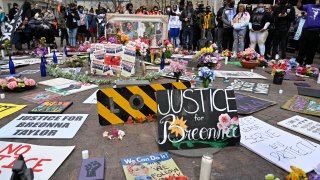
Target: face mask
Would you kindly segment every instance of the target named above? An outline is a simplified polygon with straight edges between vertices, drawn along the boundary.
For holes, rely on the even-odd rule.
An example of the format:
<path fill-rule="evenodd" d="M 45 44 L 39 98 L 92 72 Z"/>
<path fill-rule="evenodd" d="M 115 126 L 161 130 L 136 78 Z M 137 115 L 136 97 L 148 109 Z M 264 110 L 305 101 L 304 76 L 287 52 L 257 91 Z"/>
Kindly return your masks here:
<path fill-rule="evenodd" d="M 258 8 L 258 12 L 260 13 L 264 13 L 264 8 Z"/>
<path fill-rule="evenodd" d="M 83 13 L 83 10 L 81 9 L 78 11 L 81 13 Z"/>
<path fill-rule="evenodd" d="M 234 7 L 234 3 L 231 3 L 230 6 L 232 9 Z"/>

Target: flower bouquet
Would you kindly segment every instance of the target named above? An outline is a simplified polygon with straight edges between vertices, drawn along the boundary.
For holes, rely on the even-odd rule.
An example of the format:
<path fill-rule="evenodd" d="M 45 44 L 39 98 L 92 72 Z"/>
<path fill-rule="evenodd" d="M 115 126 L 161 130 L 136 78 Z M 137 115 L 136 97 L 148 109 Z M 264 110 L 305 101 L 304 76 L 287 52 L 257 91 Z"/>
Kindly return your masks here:
<path fill-rule="evenodd" d="M 297 67 L 296 70 L 296 75 L 302 77 L 317 77 L 319 73 L 319 69 L 315 67 Z"/>
<path fill-rule="evenodd" d="M 286 73 L 287 67 L 287 65 L 285 61 L 283 60 L 279 60 L 277 63 L 275 60 L 271 60 L 268 65 L 272 67 L 272 70 L 271 75 L 274 76 L 273 83 L 276 84 L 282 84 L 283 79 Z"/>
<path fill-rule="evenodd" d="M 35 80 L 31 79 L 23 78 L 24 79 L 16 78 L 11 76 L 4 79 L 0 79 L 0 83 L 1 89 L 2 91 L 21 92 L 23 91 L 32 89 L 36 87 L 36 83 Z"/>
<path fill-rule="evenodd" d="M 38 56 L 44 57 L 47 53 L 48 55 L 48 51 L 46 47 L 45 48 L 46 39 L 45 37 L 41 37 L 39 41 L 39 47 L 35 49 L 35 54 L 40 55 Z"/>
<path fill-rule="evenodd" d="M 179 82 L 179 78 L 180 76 L 185 74 L 186 68 L 186 64 L 182 61 L 180 61 L 176 59 L 177 60 L 172 60 L 169 67 L 170 72 L 173 73 L 176 79 L 176 82 Z"/>
<path fill-rule="evenodd" d="M 172 43 L 168 40 L 164 40 L 164 45 L 160 46 L 162 47 L 163 58 L 168 59 L 170 59 L 174 50 Z"/>
<path fill-rule="evenodd" d="M 211 81 L 213 81 L 215 78 L 214 73 L 215 72 L 207 67 L 201 67 L 200 69 L 199 67 L 198 75 L 202 81 L 202 83 L 204 88 L 208 88 Z"/>
<path fill-rule="evenodd" d="M 261 60 L 262 62 L 264 59 L 264 57 L 257 53 L 254 49 L 250 48 L 248 48 L 244 50 L 246 51 L 239 52 L 237 53 L 237 57 L 240 61 L 241 65 L 245 68 L 249 69 L 253 69 L 259 65 Z"/>
<path fill-rule="evenodd" d="M 292 171 L 291 173 L 290 171 L 290 174 L 286 176 L 286 180 L 308 180 L 308 177 L 305 172 L 301 169 L 294 166 L 290 166 L 290 167 Z"/>
<path fill-rule="evenodd" d="M 226 57 L 230 58 L 233 54 L 229 49 L 225 49 L 227 50 L 222 51 L 221 55 L 222 57 Z"/>
<path fill-rule="evenodd" d="M 80 45 L 78 49 L 79 52 L 87 52 L 89 48 L 90 50 L 91 47 L 90 42 L 87 41 L 82 44 L 84 45 Z"/>
<path fill-rule="evenodd" d="M 67 66 L 67 67 L 71 68 L 82 67 L 84 66 L 84 58 L 79 58 L 79 57 L 75 55 L 67 59 L 65 63 Z"/>
<path fill-rule="evenodd" d="M 198 63 L 197 62 L 197 67 L 207 67 L 210 69 L 214 68 L 219 69 L 221 65 L 220 65 L 219 61 L 220 59 L 220 55 L 216 50 L 215 52 L 216 46 L 215 44 L 214 44 L 209 47 L 205 47 L 201 49 L 199 53 L 195 56 L 195 59 L 197 59 Z"/>
<path fill-rule="evenodd" d="M 128 35 L 123 33 L 120 35 L 120 40 L 123 45 L 126 45 L 129 41 L 130 39 Z"/>

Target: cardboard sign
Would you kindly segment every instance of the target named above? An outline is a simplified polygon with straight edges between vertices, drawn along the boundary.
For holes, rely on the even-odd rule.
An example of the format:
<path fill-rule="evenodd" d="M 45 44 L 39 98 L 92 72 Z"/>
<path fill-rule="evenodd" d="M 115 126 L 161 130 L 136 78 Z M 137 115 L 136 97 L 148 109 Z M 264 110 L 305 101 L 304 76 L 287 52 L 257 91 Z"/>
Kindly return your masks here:
<path fill-rule="evenodd" d="M 299 83 L 295 82 L 294 85 L 304 87 L 312 87 L 307 83 Z"/>
<path fill-rule="evenodd" d="M 234 95 L 236 96 L 236 100 L 237 106 L 238 114 L 246 115 L 251 114 L 255 112 L 259 111 L 274 105 L 277 103 L 275 102 L 255 97 L 237 93 Z"/>
<path fill-rule="evenodd" d="M 28 112 L 31 114 L 60 114 L 62 113 L 74 103 L 71 102 L 43 102 Z"/>
<path fill-rule="evenodd" d="M 248 82 L 237 79 L 238 80 L 234 80 L 234 81 L 230 86 L 226 87 L 228 89 L 239 90 L 241 91 L 252 92 L 256 94 L 268 94 L 270 86 L 269 84 L 258 83 Z"/>
<path fill-rule="evenodd" d="M 104 180 L 104 170 L 105 164 L 103 156 L 102 158 L 94 158 L 84 159 L 83 158 L 82 163 L 78 180 Z"/>
<path fill-rule="evenodd" d="M 238 118 L 236 102 L 234 92 L 233 90 L 211 89 L 189 89 L 185 90 L 177 90 L 157 91 L 156 94 L 158 105 L 158 144 L 164 149 L 168 149 L 172 150 L 177 149 L 191 149 L 211 147 L 222 147 L 235 145 L 240 142 L 240 133 L 238 123 Z"/>
<path fill-rule="evenodd" d="M 58 86 L 50 87 L 45 89 L 46 91 L 50 91 L 64 96 L 69 95 L 80 92 L 94 88 L 97 88 L 98 86 L 93 84 L 78 82 L 74 82 L 76 83 L 71 83 Z"/>
<path fill-rule="evenodd" d="M 319 98 L 315 98 L 297 95 L 295 95 L 295 96 L 288 100 L 281 108 L 292 111 L 300 113 L 312 115 L 316 116 L 320 116 L 320 100 Z"/>
<path fill-rule="evenodd" d="M 76 82 L 76 81 L 64 78 L 56 78 L 52 79 L 44 81 L 38 82 L 38 84 L 40 84 L 48 86 L 57 86 L 67 84 Z"/>
<path fill-rule="evenodd" d="M 298 90 L 298 94 L 300 95 L 313 97 L 320 98 L 320 89 L 316 89 L 301 87 L 298 86 L 297 88 Z"/>
<path fill-rule="evenodd" d="M 275 127 L 264 122 L 256 118 L 251 116 L 247 116 L 239 120 L 240 125 L 241 137 L 241 145 L 256 153 L 265 159 L 280 167 L 288 172 L 291 172 L 290 166 L 295 166 L 300 168 L 307 173 L 311 171 L 319 164 L 320 160 L 320 145 L 299 137 Z"/>
<path fill-rule="evenodd" d="M 136 47 L 134 46 L 128 45 L 124 48 L 124 52 L 122 56 L 124 58 L 122 59 L 128 62 L 134 63 L 136 59 Z"/>
<path fill-rule="evenodd" d="M 57 115 L 51 114 L 21 114 L 16 118 L 0 129 L 0 138 L 36 138 L 59 139 L 69 139 L 73 138 L 84 122 L 89 114 L 61 114 Z"/>
<path fill-rule="evenodd" d="M 282 126 L 291 130 L 302 134 L 309 137 L 317 140 L 320 141 L 320 123 L 297 115 L 290 118 L 277 123 L 278 125 Z"/>
<path fill-rule="evenodd" d="M 116 75 L 114 74 L 113 74 L 112 67 L 111 65 L 105 65 L 103 60 L 94 59 L 93 61 L 92 59 L 91 66 L 91 73 L 93 74 L 100 75 Z"/>
<path fill-rule="evenodd" d="M 9 180 L 12 174 L 12 167 L 14 162 L 19 154 L 23 155 L 26 162 L 27 167 L 32 169 L 34 173 L 34 180 L 48 180 L 54 173 L 73 150 L 75 146 L 42 146 L 30 144 L 21 143 L 17 142 L 8 142 L 0 141 L 0 155 L 2 158 L 0 162 L 0 180 Z"/>
<path fill-rule="evenodd" d="M 20 110 L 24 108 L 25 107 L 27 106 L 25 105 L 10 104 L 6 103 L 0 103 L 0 119 L 1 119 Z"/>
<path fill-rule="evenodd" d="M 88 97 L 83 103 L 86 104 L 97 104 L 97 94 L 98 90 L 96 90 L 93 94 Z"/>
<path fill-rule="evenodd" d="M 40 70 L 25 70 L 19 73 L 19 74 L 23 75 L 27 75 L 34 74 L 40 72 Z"/>
<path fill-rule="evenodd" d="M 112 88 L 102 89 L 97 92 L 97 106 L 99 117 L 99 121 L 100 125 L 105 126 L 103 125 L 119 124 L 127 122 L 129 117 L 136 118 L 145 118 L 150 115 L 153 115 L 157 113 L 157 105 L 155 96 L 155 92 L 159 90 L 174 89 L 172 88 L 181 89 L 185 89 L 190 88 L 191 85 L 190 82 L 174 82 L 176 83 L 160 84 L 152 84 L 144 86 L 129 86 L 121 88 Z"/>
<path fill-rule="evenodd" d="M 121 163 L 127 180 L 133 180 L 136 178 L 134 177 L 143 176 L 147 176 L 152 177 L 150 178 L 154 180 L 159 179 L 163 179 L 170 176 L 173 177 L 181 176 L 183 175 L 181 171 L 177 166 L 173 159 L 171 157 L 169 153 L 165 152 L 163 153 L 155 154 L 144 156 L 130 157 L 122 159 L 121 158 Z"/>
<path fill-rule="evenodd" d="M 123 61 L 121 63 L 121 75 L 125 77 L 129 77 L 132 76 L 135 72 L 135 64 L 131 62 Z"/>
<path fill-rule="evenodd" d="M 39 91 L 41 92 L 32 93 L 22 97 L 21 98 L 28 101 L 35 103 L 41 103 L 45 101 L 51 101 L 60 97 L 62 96 L 60 95 L 52 92 L 46 91 Z"/>
<path fill-rule="evenodd" d="M 225 78 L 225 77 L 232 78 L 236 78 L 241 79 L 245 78 L 254 79 L 267 79 L 267 78 L 263 76 L 253 72 L 245 71 L 223 71 L 219 70 L 214 72 L 216 77 Z"/>

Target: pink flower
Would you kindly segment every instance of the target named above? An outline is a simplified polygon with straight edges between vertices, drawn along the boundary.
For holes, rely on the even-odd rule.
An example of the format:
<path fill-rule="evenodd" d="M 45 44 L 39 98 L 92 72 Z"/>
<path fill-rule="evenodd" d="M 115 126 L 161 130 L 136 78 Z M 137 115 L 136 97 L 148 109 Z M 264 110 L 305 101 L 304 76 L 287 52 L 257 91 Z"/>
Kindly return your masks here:
<path fill-rule="evenodd" d="M 217 70 L 221 68 L 221 64 L 219 63 L 217 63 L 215 69 L 217 69 Z"/>
<path fill-rule="evenodd" d="M 16 81 L 18 80 L 14 77 L 10 76 L 11 77 L 6 77 L 6 81 L 9 82 Z"/>
<path fill-rule="evenodd" d="M 239 123 L 238 117 L 236 116 L 235 116 L 231 119 L 231 123 L 235 125 L 238 125 Z"/>
<path fill-rule="evenodd" d="M 24 82 L 26 86 L 35 86 L 36 84 L 35 80 L 31 79 L 24 79 Z"/>
<path fill-rule="evenodd" d="M 224 126 L 220 123 L 217 124 L 218 129 L 224 129 Z"/>
<path fill-rule="evenodd" d="M 0 87 L 2 84 L 6 84 L 6 80 L 4 79 L 0 79 Z"/>
<path fill-rule="evenodd" d="M 16 88 L 17 86 L 17 82 L 16 81 L 12 81 L 8 83 L 7 86 L 8 88 L 12 90 Z"/>
<path fill-rule="evenodd" d="M 219 121 L 222 125 L 222 126 L 226 127 L 226 126 L 230 125 L 231 122 L 230 117 L 229 115 L 225 113 L 226 114 L 221 114 L 219 117 Z"/>

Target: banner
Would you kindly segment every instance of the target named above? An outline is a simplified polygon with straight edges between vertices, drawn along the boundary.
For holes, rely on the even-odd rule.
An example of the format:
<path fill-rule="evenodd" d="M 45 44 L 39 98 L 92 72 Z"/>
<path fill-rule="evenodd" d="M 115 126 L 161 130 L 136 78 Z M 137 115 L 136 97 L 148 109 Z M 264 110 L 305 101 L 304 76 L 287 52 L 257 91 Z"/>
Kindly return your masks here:
<path fill-rule="evenodd" d="M 58 115 L 50 114 L 21 114 L 16 118 L 0 129 L 0 138 L 33 138 L 38 139 L 36 138 L 59 139 L 69 139 L 73 138 L 84 122 L 89 114 L 56 114 Z"/>
<path fill-rule="evenodd" d="M 32 169 L 34 173 L 34 180 L 48 180 L 54 173 L 73 150 L 75 146 L 43 146 L 14 142 L 8 142 L 0 141 L 0 156 L 2 157 L 0 163 L 0 180 L 9 180 L 12 174 L 12 169 L 13 164 L 17 157 L 21 154 L 23 155 L 26 162 L 27 167 Z"/>
<path fill-rule="evenodd" d="M 168 150 L 183 149 L 191 149 L 211 147 L 217 147 L 232 146 L 238 144 L 240 141 L 240 132 L 238 122 L 237 108 L 234 91 L 229 89 L 188 89 L 184 90 L 177 90 L 157 91 L 156 94 L 158 105 L 158 142 L 162 149 Z"/>
<path fill-rule="evenodd" d="M 97 92 L 97 106 L 99 117 L 99 123 L 103 126 L 105 125 L 118 124 L 126 123 L 129 117 L 136 118 L 145 118 L 150 115 L 153 115 L 157 113 L 157 105 L 155 96 L 155 92 L 159 90 L 174 89 L 186 89 L 191 87 L 190 82 L 173 82 L 175 83 L 161 84 L 153 84 L 142 86 L 129 86 L 121 88 L 112 88 L 102 89 Z"/>
<path fill-rule="evenodd" d="M 290 166 L 294 166 L 300 168 L 307 173 L 311 171 L 319 164 L 320 160 L 320 145 L 299 137 L 275 127 L 256 118 L 252 116 L 247 116 L 239 119 L 241 134 L 241 145 L 242 145 L 270 162 L 287 171 L 287 172 L 291 172 Z"/>
<path fill-rule="evenodd" d="M 260 83 L 248 82 L 237 79 L 238 80 L 234 80 L 234 82 L 232 82 L 230 86 L 226 87 L 226 89 L 240 90 L 241 91 L 252 92 L 256 94 L 268 94 L 270 86 L 269 84 Z"/>
<path fill-rule="evenodd" d="M 10 104 L 4 103 L 0 103 L 0 119 L 1 119 L 20 110 L 24 108 L 25 107 L 27 106 L 25 105 Z"/>

